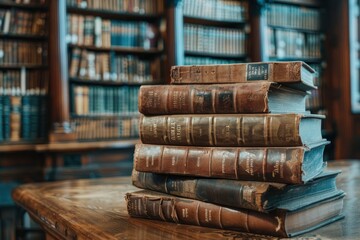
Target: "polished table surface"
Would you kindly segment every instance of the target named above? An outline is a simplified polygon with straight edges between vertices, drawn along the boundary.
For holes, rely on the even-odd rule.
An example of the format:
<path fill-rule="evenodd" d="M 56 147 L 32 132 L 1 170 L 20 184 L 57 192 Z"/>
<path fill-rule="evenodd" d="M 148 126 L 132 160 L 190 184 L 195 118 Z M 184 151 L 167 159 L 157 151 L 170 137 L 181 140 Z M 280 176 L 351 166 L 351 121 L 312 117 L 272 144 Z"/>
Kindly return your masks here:
<path fill-rule="evenodd" d="M 160 221 L 132 218 L 128 216 L 124 196 L 126 192 L 138 190 L 130 184 L 130 178 L 109 178 L 107 179 L 62 181 L 58 182 L 30 184 L 19 186 L 13 193 L 14 201 L 25 208 L 33 218 L 43 227 L 50 238 L 69 239 L 175 239 L 247 239 L 253 236 L 237 232 L 193 226 L 162 222 Z M 344 210 L 345 218 L 339 221 L 303 235 L 296 239 L 318 239 L 360 239 L 360 161 L 337 161 L 329 163 L 328 169 L 339 169 L 343 172 L 337 177 L 337 186 L 347 193 L 344 204 Z"/>

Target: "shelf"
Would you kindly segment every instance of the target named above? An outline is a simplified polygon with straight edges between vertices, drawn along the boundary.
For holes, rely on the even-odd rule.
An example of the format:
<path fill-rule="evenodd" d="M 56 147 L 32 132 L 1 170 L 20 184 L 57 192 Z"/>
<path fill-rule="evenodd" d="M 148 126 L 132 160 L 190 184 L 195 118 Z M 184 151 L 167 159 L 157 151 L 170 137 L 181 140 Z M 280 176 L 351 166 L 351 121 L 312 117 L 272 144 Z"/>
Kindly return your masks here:
<path fill-rule="evenodd" d="M 248 23 L 245 21 L 237 21 L 239 22 L 228 20 L 222 20 L 205 18 L 190 16 L 184 16 L 184 23 L 198 24 L 202 25 L 215 26 L 220 27 L 224 27 L 239 28 L 239 26 L 244 26 Z"/>
<path fill-rule="evenodd" d="M 47 36 L 34 35 L 28 34 L 23 34 L 5 33 L 0 33 L 0 39 L 7 39 L 20 40 L 24 40 L 41 41 L 45 41 L 47 38 Z"/>
<path fill-rule="evenodd" d="M 215 58 L 228 59 L 241 60 L 245 60 L 249 57 L 248 56 L 247 54 L 240 54 L 236 55 L 224 54 L 211 53 L 205 52 L 199 52 L 185 51 L 185 55 L 191 56 L 202 57 L 210 57 Z"/>
<path fill-rule="evenodd" d="M 0 8 L 17 8 L 27 10 L 39 10 L 44 11 L 48 9 L 48 7 L 47 5 L 33 4 L 20 4 L 12 2 L 8 2 L 0 1 Z"/>
<path fill-rule="evenodd" d="M 46 65 L 42 65 L 26 64 L 0 64 L 0 70 L 19 70 L 23 68 L 23 67 L 27 69 L 46 69 L 49 67 Z"/>
<path fill-rule="evenodd" d="M 140 21 L 155 22 L 160 20 L 163 16 L 162 14 L 146 14 L 134 13 L 120 12 L 105 10 L 90 9 L 86 8 L 71 7 L 67 7 L 67 11 L 68 13 L 85 15 L 96 16 L 101 17 L 106 19 L 123 20 L 127 21 L 131 20 L 136 21 Z"/>
<path fill-rule="evenodd" d="M 324 59 L 320 58 L 312 58 L 296 57 L 287 57 L 281 58 L 273 57 L 269 57 L 269 60 L 272 61 L 302 61 L 308 63 L 320 63 L 324 61 Z"/>
<path fill-rule="evenodd" d="M 35 141 L 29 142 L 23 141 L 20 141 L 16 142 L 0 142 L 0 153 L 10 152 L 29 151 L 34 151 L 36 148 L 36 146 L 45 141 Z"/>
<path fill-rule="evenodd" d="M 127 83 L 118 81 L 106 80 L 85 79 L 75 78 L 69 78 L 69 81 L 72 83 L 84 84 L 88 85 L 92 85 L 111 86 L 137 86 L 154 84 L 159 82 L 161 81 L 155 81 L 151 83 Z"/>
<path fill-rule="evenodd" d="M 123 47 L 117 46 L 105 47 L 87 46 L 72 44 L 68 44 L 69 47 L 76 48 L 85 49 L 85 50 L 101 52 L 108 52 L 113 51 L 113 52 L 129 54 L 146 55 L 150 56 L 151 55 L 158 55 L 164 52 L 161 50 L 153 48 L 147 49 L 139 47 Z"/>
<path fill-rule="evenodd" d="M 112 119 L 130 118 L 135 118 L 140 117 L 140 113 L 133 113 L 127 114 L 123 113 L 119 114 L 101 114 L 85 115 L 81 115 L 73 114 L 72 112 L 71 117 L 73 119 L 81 118 L 94 119 L 107 119 L 105 118 Z"/>
<path fill-rule="evenodd" d="M 321 0 L 267 0 L 268 3 L 280 3 L 292 5 L 298 5 L 304 7 L 302 6 L 313 7 L 322 7 L 323 5 L 323 1 Z"/>
<path fill-rule="evenodd" d="M 309 33 L 316 34 L 322 34 L 324 33 L 320 31 L 322 30 L 315 30 L 299 28 L 291 27 L 280 26 L 274 25 L 269 25 L 268 23 L 267 27 L 277 30 L 282 30 L 286 31 L 299 32 Z"/>
<path fill-rule="evenodd" d="M 136 143 L 140 143 L 139 139 L 126 139 L 128 140 L 107 141 L 103 141 L 81 142 L 75 142 L 53 143 L 39 145 L 36 145 L 36 151 L 42 152 L 51 151 L 82 151 L 86 150 L 103 149 L 118 149 L 134 147 Z"/>

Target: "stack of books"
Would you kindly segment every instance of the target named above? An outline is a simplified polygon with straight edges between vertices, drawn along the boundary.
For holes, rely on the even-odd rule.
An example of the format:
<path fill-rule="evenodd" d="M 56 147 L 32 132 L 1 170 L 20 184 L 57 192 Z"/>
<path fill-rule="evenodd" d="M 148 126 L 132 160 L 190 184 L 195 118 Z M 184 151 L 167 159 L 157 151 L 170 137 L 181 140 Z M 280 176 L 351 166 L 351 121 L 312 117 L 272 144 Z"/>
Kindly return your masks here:
<path fill-rule="evenodd" d="M 323 116 L 313 115 L 305 110 L 305 102 L 308 91 L 314 89 L 315 71 L 303 62 L 265 62 L 258 63 L 192 66 L 176 66 L 171 69 L 171 85 L 142 86 L 139 93 L 139 111 L 143 114 L 140 119 L 140 134 L 142 143 L 136 146 L 134 157 L 133 184 L 146 190 L 126 194 L 129 216 L 154 219 L 172 222 L 283 237 L 295 236 L 342 218 L 342 213 L 344 192 L 337 189 L 335 180 L 339 172 L 329 172 L 323 160 L 323 154 L 327 141 L 321 136 L 321 124 Z"/>

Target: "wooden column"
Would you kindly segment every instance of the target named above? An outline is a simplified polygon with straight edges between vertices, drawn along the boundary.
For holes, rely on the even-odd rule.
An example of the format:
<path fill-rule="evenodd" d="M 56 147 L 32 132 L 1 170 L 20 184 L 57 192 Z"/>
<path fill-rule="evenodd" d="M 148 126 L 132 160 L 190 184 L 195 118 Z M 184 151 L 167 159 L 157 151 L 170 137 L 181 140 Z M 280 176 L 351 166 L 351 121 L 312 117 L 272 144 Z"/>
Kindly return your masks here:
<path fill-rule="evenodd" d="M 182 0 L 166 0 L 166 20 L 167 18 L 166 27 L 167 34 L 166 37 L 166 47 L 167 61 L 166 72 L 169 74 L 165 77 L 169 83 L 170 77 L 170 70 L 171 66 L 176 65 L 184 65 L 184 47 L 183 24 L 183 11 L 182 13 L 183 4 Z"/>
<path fill-rule="evenodd" d="M 266 21 L 264 12 L 264 3 L 256 1 L 249 1 L 250 23 L 251 32 L 249 37 L 251 41 L 249 41 L 250 46 L 250 50 L 249 55 L 252 62 L 264 61 L 268 61 L 266 50 L 266 45 L 267 45 L 265 37 L 266 37 L 266 31 L 265 27 L 266 25 Z"/>
<path fill-rule="evenodd" d="M 68 77 L 67 54 L 67 45 L 65 40 L 66 34 L 66 1 L 60 0 L 51 0 L 49 3 L 50 12 L 49 17 L 49 58 L 50 80 L 49 87 L 50 85 L 51 109 L 50 108 L 51 116 L 51 130 L 49 138 L 51 142 L 74 140 L 74 134 L 71 134 L 71 128 L 69 120 L 69 96 Z"/>

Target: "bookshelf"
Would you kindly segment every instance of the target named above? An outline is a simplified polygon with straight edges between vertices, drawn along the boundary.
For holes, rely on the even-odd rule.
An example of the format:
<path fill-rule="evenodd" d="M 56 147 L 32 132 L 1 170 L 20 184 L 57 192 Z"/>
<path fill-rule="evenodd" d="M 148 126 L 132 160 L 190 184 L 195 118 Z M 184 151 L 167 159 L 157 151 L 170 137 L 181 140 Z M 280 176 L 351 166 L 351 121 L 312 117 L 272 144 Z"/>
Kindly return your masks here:
<path fill-rule="evenodd" d="M 161 26 L 164 15 L 164 7 L 161 1 L 130 1 L 126 2 L 114 1 L 71 1 L 67 2 L 67 28 L 69 79 L 70 117 L 71 127 L 77 141 L 116 140 L 138 138 L 138 123 L 137 96 L 139 88 L 142 84 L 154 84 L 164 82 L 161 69 L 164 50 L 164 41 L 161 35 Z"/>
<path fill-rule="evenodd" d="M 48 89 L 48 46 L 47 37 L 48 7 L 46 1 L 31 1 L 27 3 L 9 2 L 0 2 L 0 111 L 1 126 L 0 133 L 0 144 L 11 144 L 13 147 L 16 143 L 24 146 L 46 141 L 47 137 L 47 123 L 48 119 L 46 118 Z M 9 149 L 16 149 L 16 148 L 8 146 Z"/>

